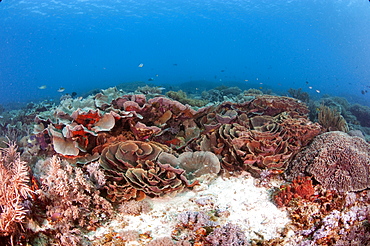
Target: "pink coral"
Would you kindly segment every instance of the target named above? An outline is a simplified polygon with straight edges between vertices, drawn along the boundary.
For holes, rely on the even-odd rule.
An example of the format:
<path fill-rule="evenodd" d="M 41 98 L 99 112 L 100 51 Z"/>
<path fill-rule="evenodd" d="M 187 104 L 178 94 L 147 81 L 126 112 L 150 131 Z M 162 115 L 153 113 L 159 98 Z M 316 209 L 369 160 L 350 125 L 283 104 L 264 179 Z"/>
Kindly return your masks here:
<path fill-rule="evenodd" d="M 28 210 L 25 206 L 27 198 L 30 198 L 33 192 L 30 186 L 30 182 L 29 169 L 25 162 L 21 161 L 19 152 L 17 152 L 17 147 L 14 143 L 10 143 L 8 148 L 0 149 L 0 226 L 0 237 L 9 236 L 13 237 L 19 229 L 27 214 Z"/>
<path fill-rule="evenodd" d="M 300 175 L 311 175 L 327 189 L 334 189 L 340 191 L 359 191 L 370 187 L 370 180 L 369 176 L 370 170 L 370 144 L 366 143 L 363 139 L 356 137 L 352 137 L 345 133 L 337 131 L 322 134 L 315 138 L 309 147 L 299 153 L 290 164 L 286 173 L 286 179 L 291 180 Z"/>

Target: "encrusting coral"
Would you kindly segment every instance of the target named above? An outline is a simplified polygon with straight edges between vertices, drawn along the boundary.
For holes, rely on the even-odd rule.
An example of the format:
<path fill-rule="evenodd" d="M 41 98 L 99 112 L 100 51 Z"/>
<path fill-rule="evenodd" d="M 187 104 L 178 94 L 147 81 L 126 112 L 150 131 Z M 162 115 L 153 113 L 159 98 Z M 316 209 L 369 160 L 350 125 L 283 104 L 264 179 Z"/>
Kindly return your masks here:
<path fill-rule="evenodd" d="M 310 175 L 327 189 L 333 189 L 339 191 L 359 191 L 370 187 L 370 145 L 362 139 L 358 137 L 352 137 L 345 133 L 338 131 L 334 131 L 321 134 L 315 138 L 311 144 L 307 148 L 296 155 L 294 159 L 290 164 L 284 176 L 289 180 L 292 180 L 300 175 Z"/>
<path fill-rule="evenodd" d="M 0 237 L 10 237 L 10 241 L 13 242 L 13 238 L 20 229 L 29 210 L 27 206 L 27 200 L 30 199 L 33 192 L 30 185 L 29 169 L 25 162 L 20 160 L 20 154 L 17 150 L 17 147 L 15 143 L 9 143 L 9 147 L 0 149 Z"/>

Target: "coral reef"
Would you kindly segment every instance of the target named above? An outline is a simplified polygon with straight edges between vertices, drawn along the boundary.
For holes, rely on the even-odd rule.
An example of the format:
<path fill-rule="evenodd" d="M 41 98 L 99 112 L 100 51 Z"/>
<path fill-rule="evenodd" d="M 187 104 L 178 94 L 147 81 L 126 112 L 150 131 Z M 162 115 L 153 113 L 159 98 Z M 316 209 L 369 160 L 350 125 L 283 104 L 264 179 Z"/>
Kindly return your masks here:
<path fill-rule="evenodd" d="M 218 226 L 216 222 L 212 221 L 209 216 L 201 212 L 196 212 L 188 211 L 178 215 L 178 223 L 172 235 L 172 236 L 176 241 L 185 242 L 191 242 L 195 245 L 218 245 L 223 246 L 234 245 L 239 246 L 245 245 L 249 245 L 248 241 L 245 235 L 241 229 L 237 226 L 230 223 L 222 226 Z"/>
<path fill-rule="evenodd" d="M 356 137 L 352 137 L 342 132 L 336 131 L 322 134 L 316 137 L 310 145 L 304 150 L 297 154 L 292 162 L 290 163 L 285 175 L 288 180 L 292 180 L 300 175 L 310 175 L 327 189 L 334 189 L 340 191 L 359 191 L 370 187 L 370 181 L 369 177 L 370 167 L 370 145 L 360 138 Z"/>
<path fill-rule="evenodd" d="M 48 235 L 52 230 L 54 237 L 49 239 L 48 244 L 57 243 L 63 245 L 84 245 L 84 237 L 81 235 L 83 231 L 93 231 L 112 215 L 113 207 L 109 202 L 99 195 L 98 187 L 104 185 L 105 181 L 104 177 L 97 168 L 99 166 L 90 167 L 90 175 L 87 175 L 80 167 L 73 167 L 65 161 L 61 161 L 56 155 L 45 161 L 39 161 L 34 168 L 35 175 L 37 175 L 42 188 L 37 191 L 39 203 L 45 205 L 44 215 L 41 217 L 46 217 L 47 221 L 35 221 L 27 225 L 28 229 L 39 235 L 35 240 L 39 239 L 43 235 Z M 92 180 L 96 180 L 95 184 Z M 39 213 L 36 217 L 40 217 Z"/>
<path fill-rule="evenodd" d="M 230 100 L 240 95 L 241 91 L 242 92 L 240 88 L 236 87 L 220 86 L 213 89 L 207 91 L 203 91 L 202 93 L 202 97 L 205 101 L 206 100 L 213 102 L 221 102 L 226 100 Z"/>
<path fill-rule="evenodd" d="M 137 93 L 141 93 L 147 95 L 159 95 L 163 93 L 161 92 L 165 89 L 162 87 L 154 86 L 150 86 L 146 85 L 141 87 L 139 86 L 136 91 Z"/>
<path fill-rule="evenodd" d="M 218 174 L 221 168 L 219 159 L 215 154 L 209 151 L 197 151 L 193 152 L 185 152 L 180 154 L 178 158 L 171 154 L 163 153 L 158 157 L 158 161 L 164 164 L 168 163 L 177 168 L 183 169 L 186 171 L 186 175 L 188 179 L 192 180 L 206 174 Z"/>
<path fill-rule="evenodd" d="M 237 226 L 229 223 L 221 227 L 216 228 L 216 229 L 206 237 L 206 241 L 212 245 L 227 246 L 231 245 L 240 246 L 249 245 L 248 240 L 247 241 L 244 232 Z"/>
<path fill-rule="evenodd" d="M 212 111 L 206 113 L 200 121 L 206 129 L 209 128 L 208 132 L 197 139 L 193 148 L 197 150 L 208 151 L 212 151 L 220 158 L 222 166 L 229 171 L 237 171 L 246 170 L 252 173 L 256 176 L 264 169 L 274 169 L 279 171 L 284 170 L 290 158 L 313 139 L 321 130 L 320 126 L 309 121 L 303 116 L 299 116 L 301 113 L 290 111 L 280 113 L 271 105 L 271 115 L 257 114 L 255 109 L 239 109 L 238 105 L 234 105 L 234 110 L 228 110 L 228 108 L 233 106 L 229 103 L 220 105 L 215 111 L 222 109 L 227 110 L 224 114 L 214 118 Z M 257 109 L 264 106 L 260 100 L 257 105 Z M 273 99 L 271 103 L 277 103 Z M 304 107 L 301 111 L 305 112 Z M 247 117 L 248 113 L 252 116 Z M 299 106 L 295 108 L 299 110 Z"/>
<path fill-rule="evenodd" d="M 154 142 L 128 141 L 110 145 L 103 150 L 100 162 L 106 173 L 107 183 L 105 187 L 107 191 L 109 199 L 114 202 L 119 202 L 123 200 L 128 200 L 134 198 L 138 200 L 144 199 L 146 195 L 151 197 L 160 196 L 169 193 L 181 191 L 184 187 L 191 187 L 197 183 L 190 184 L 186 178 L 184 170 L 173 167 L 169 164 L 163 164 L 157 161 L 162 152 L 165 152 L 170 150 L 167 146 Z"/>
<path fill-rule="evenodd" d="M 137 216 L 143 213 L 148 213 L 152 208 L 150 202 L 147 200 L 136 201 L 134 200 L 129 200 L 131 201 L 127 201 L 120 204 L 118 210 L 122 215 L 135 215 Z"/>
<path fill-rule="evenodd" d="M 34 173 L 30 184 L 27 164 L 19 160 L 18 169 L 5 150 L 1 152 L 1 176 L 9 177 L 1 180 L 3 184 L 0 199 L 16 194 L 18 205 L 9 208 L 20 213 L 10 218 L 6 213 L 11 210 L 0 202 L 0 237 L 16 241 L 22 226 L 26 229 L 23 240 L 35 244 L 84 245 L 198 245 L 297 245 L 301 244 L 334 245 L 346 244 L 350 240 L 357 242 L 370 233 L 364 222 L 369 220 L 369 200 L 366 189 L 370 188 L 369 169 L 369 145 L 363 140 L 334 130 L 348 131 L 348 121 L 354 135 L 367 134 L 367 129 L 359 127 L 348 103 L 340 98 L 323 97 L 319 102 L 310 100 L 302 90 L 290 90 L 291 95 L 299 99 L 268 95 L 254 89 L 242 92 L 239 88 L 223 86 L 201 93 L 213 102 L 202 108 L 207 102 L 199 99 L 200 93 L 186 95 L 183 91 L 169 91 L 166 96 L 160 95 L 164 88 L 147 86 L 143 82 L 133 95 L 112 87 L 85 98 L 62 97 L 60 105 L 32 104 L 17 117 L 21 123 L 12 121 L 6 111 L 1 114 L 7 117 L 0 120 L 0 133 L 17 140 L 23 160 L 27 160 Z M 304 102 L 308 103 L 319 123 L 313 123 L 308 119 L 309 109 Z M 25 175 L 19 186 L 10 187 L 10 180 Z M 357 114 L 358 121 L 366 118 L 366 114 Z M 185 189 L 187 194 L 175 195 Z M 282 175 L 288 180 L 285 184 Z M 23 193 L 16 193 L 25 188 Z"/>
<path fill-rule="evenodd" d="M 290 88 L 288 91 L 289 94 L 293 97 L 297 99 L 303 101 L 301 102 L 308 103 L 310 101 L 309 94 L 306 92 L 302 92 L 302 88 L 296 89 Z"/>
<path fill-rule="evenodd" d="M 310 177 L 303 177 L 299 176 L 293 180 L 291 184 L 288 184 L 280 186 L 278 194 L 274 195 L 274 200 L 278 207 L 288 206 L 291 201 L 298 198 L 298 199 L 302 199 L 311 200 L 311 199 L 314 195 L 315 190 Z"/>
<path fill-rule="evenodd" d="M 369 107 L 357 104 L 356 104 L 349 106 L 349 111 L 354 115 L 355 115 L 357 120 L 359 121 L 362 126 L 366 127 L 370 127 L 370 109 Z"/>
<path fill-rule="evenodd" d="M 318 118 L 318 122 L 323 128 L 323 132 L 330 131 L 340 131 L 347 132 L 349 131 L 347 123 L 345 119 L 341 116 L 339 112 L 336 111 L 336 109 L 332 109 L 326 106 L 322 105 L 321 105 L 319 109 Z"/>
<path fill-rule="evenodd" d="M 170 98 L 176 100 L 184 104 L 188 104 L 192 106 L 201 107 L 205 106 L 208 102 L 207 100 L 203 100 L 197 99 L 188 98 L 187 94 L 183 91 L 181 90 L 176 92 L 174 91 L 169 91 L 165 94 Z"/>
<path fill-rule="evenodd" d="M 0 149 L 0 240 L 4 237 L 8 237 L 10 242 L 13 244 L 15 235 L 20 234 L 21 229 L 21 225 L 28 214 L 30 208 L 27 206 L 30 204 L 31 196 L 33 193 L 30 183 L 29 169 L 25 162 L 21 161 L 19 152 L 17 152 L 17 147 L 14 143 L 10 143 L 7 148 Z"/>

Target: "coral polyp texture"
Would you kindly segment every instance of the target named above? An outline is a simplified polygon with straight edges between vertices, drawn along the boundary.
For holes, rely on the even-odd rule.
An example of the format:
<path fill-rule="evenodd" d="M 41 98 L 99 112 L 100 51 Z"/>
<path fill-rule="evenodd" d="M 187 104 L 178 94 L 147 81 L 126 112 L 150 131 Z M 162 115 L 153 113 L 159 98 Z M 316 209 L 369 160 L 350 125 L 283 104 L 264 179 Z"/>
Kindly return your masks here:
<path fill-rule="evenodd" d="M 290 164 L 285 175 L 288 180 L 292 180 L 300 175 L 310 175 L 327 189 L 332 189 L 343 192 L 348 191 L 360 191 L 370 187 L 370 180 L 369 176 L 370 168 L 370 144 L 366 143 L 362 138 L 356 137 L 352 137 L 342 132 L 336 131 L 322 134 L 316 137 L 313 141 L 307 148 L 296 155 L 294 159 Z"/>
<path fill-rule="evenodd" d="M 176 168 L 167 163 L 164 164 L 157 161 L 158 157 L 165 151 L 170 151 L 169 147 L 155 142 L 130 141 L 126 141 L 108 146 L 103 150 L 100 162 L 105 171 L 107 180 L 106 189 L 108 194 L 108 198 L 114 202 L 117 202 L 134 198 L 139 200 L 143 199 L 147 195 L 153 197 L 176 191 L 180 191 L 186 187 L 192 187 L 185 175 L 185 170 Z"/>

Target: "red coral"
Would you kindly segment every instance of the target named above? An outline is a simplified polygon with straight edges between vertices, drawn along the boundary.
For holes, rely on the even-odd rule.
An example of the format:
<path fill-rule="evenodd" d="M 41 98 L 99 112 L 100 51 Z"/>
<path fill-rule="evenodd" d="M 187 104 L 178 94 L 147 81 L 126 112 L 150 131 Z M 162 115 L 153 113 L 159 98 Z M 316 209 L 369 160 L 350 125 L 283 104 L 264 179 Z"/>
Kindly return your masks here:
<path fill-rule="evenodd" d="M 294 199 L 298 198 L 302 199 L 311 200 L 311 199 L 314 195 L 315 190 L 310 177 L 302 177 L 300 176 L 295 179 L 291 182 L 293 183 L 280 186 L 280 191 L 274 196 L 274 200 L 277 206 L 280 207 L 286 206 Z"/>
<path fill-rule="evenodd" d="M 102 118 L 98 110 L 94 111 L 95 110 L 89 110 L 88 112 L 84 112 L 80 110 L 75 110 L 77 111 L 73 112 L 71 116 L 77 124 L 80 124 L 88 128 L 89 129 Z"/>

